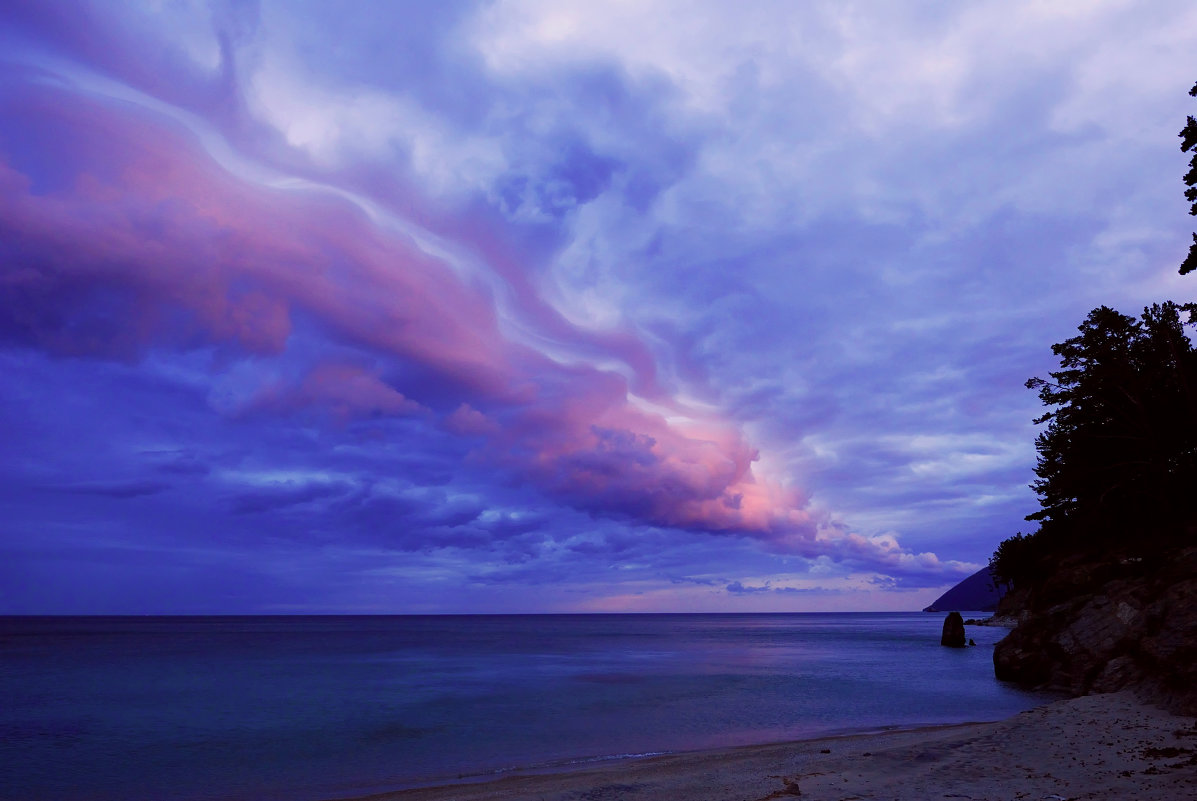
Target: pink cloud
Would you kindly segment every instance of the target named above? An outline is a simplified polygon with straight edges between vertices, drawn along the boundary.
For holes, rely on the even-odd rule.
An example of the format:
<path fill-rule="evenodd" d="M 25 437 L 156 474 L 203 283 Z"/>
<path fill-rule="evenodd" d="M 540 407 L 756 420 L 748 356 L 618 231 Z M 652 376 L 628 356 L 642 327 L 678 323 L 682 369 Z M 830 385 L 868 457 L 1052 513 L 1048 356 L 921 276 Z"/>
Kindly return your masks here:
<path fill-rule="evenodd" d="M 292 341 L 297 319 L 309 320 L 334 345 L 447 378 L 461 396 L 443 424 L 453 434 L 486 438 L 480 454 L 538 485 L 547 494 L 582 509 L 650 524 L 758 537 L 777 549 L 813 555 L 828 547 L 802 493 L 754 473 L 757 452 L 733 423 L 684 409 L 658 383 L 651 351 L 629 331 L 594 332 L 577 329 L 540 298 L 514 255 L 487 232 L 462 222 L 454 231 L 459 246 L 478 255 L 511 290 L 521 325 L 579 355 L 579 363 L 567 366 L 504 337 L 490 290 L 463 277 L 400 233 L 379 228 L 358 208 L 336 196 L 281 190 L 238 179 L 214 163 L 185 131 L 48 88 L 32 104 L 8 100 L 8 118 L 48 114 L 89 146 L 74 181 L 41 193 L 13 164 L 0 162 L 1 336 L 59 354 L 134 359 L 148 349 L 218 345 L 253 356 L 304 359 Z M 309 356 L 301 380 L 288 384 L 265 382 L 251 405 L 264 412 L 322 408 L 336 419 L 419 413 L 418 387 L 392 386 L 373 370 Z M 632 404 L 632 391 L 677 415 L 671 420 Z M 631 378 L 584 363 L 587 354 L 596 362 L 618 361 L 628 367 Z M 889 554 L 883 543 L 852 543 L 854 548 Z"/>
<path fill-rule="evenodd" d="M 498 433 L 500 429 L 498 423 L 472 407 L 467 403 L 463 403 L 445 419 L 445 426 L 449 431 L 464 436 L 492 435 Z"/>
<path fill-rule="evenodd" d="M 297 385 L 287 385 L 281 382 L 275 382 L 265 385 L 250 402 L 249 410 L 280 412 L 314 409 L 324 411 L 341 423 L 357 418 L 384 416 L 404 416 L 428 411 L 422 405 L 411 400 L 381 380 L 377 374 L 354 365 L 335 363 L 321 363 L 307 373 Z"/>
<path fill-rule="evenodd" d="M 341 200 L 270 189 L 236 180 L 176 132 L 67 95 L 55 109 L 57 125 L 76 127 L 100 164 L 86 163 L 69 189 L 35 195 L 27 178 L 7 166 L 0 177 L 0 217 L 8 234 L 7 248 L 24 269 L 23 292 L 44 296 L 68 295 L 83 300 L 88 291 L 115 290 L 138 319 L 119 333 L 139 339 L 143 345 L 160 342 L 172 325 L 209 341 L 232 342 L 251 352 L 278 352 L 286 340 L 292 310 L 300 306 L 344 339 L 438 364 L 468 383 L 500 385 L 506 345 L 498 335 L 492 301 L 483 290 L 463 284 L 454 273 L 401 237 L 376 231 L 361 212 Z M 29 322 L 27 333 L 47 344 L 72 333 L 50 319 Z M 189 311 L 189 320 L 165 313 Z"/>

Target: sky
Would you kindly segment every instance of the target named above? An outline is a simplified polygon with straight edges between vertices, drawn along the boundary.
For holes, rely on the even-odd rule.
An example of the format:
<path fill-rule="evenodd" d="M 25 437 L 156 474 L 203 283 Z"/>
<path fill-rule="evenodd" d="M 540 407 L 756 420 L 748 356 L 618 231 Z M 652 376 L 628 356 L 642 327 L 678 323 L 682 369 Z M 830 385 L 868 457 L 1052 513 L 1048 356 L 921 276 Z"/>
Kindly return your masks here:
<path fill-rule="evenodd" d="M 1197 283 L 1176 274 L 1191 241 L 1178 132 L 1196 105 L 1186 92 L 1197 78 L 1197 4 L 1176 2 L 446 2 L 5 2 L 0 13 L 0 614 L 916 611 L 984 564 L 1000 539 L 1031 526 L 1036 397 L 1023 383 L 1055 367 L 1050 345 L 1070 337 L 1089 309 L 1104 304 L 1135 315 L 1148 302 L 1197 300 Z"/>

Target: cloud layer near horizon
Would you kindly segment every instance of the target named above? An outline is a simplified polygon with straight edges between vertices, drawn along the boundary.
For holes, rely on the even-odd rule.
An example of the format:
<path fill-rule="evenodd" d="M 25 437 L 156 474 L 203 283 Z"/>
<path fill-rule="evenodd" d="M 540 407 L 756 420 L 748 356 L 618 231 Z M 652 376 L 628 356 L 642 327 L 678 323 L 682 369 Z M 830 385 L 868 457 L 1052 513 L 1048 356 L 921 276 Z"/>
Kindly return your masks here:
<path fill-rule="evenodd" d="M 3 459 L 9 611 L 142 611 L 910 608 L 972 571 L 1029 510 L 1033 401 L 1019 390 L 1091 305 L 1188 297 L 1172 275 L 1186 240 L 1174 144 L 1191 78 L 1163 68 L 1197 39 L 1188 8 L 980 6 L 898 14 L 837 4 L 687 10 L 667 4 L 602 7 L 496 3 L 447 9 L 381 3 L 347 15 L 326 4 L 182 4 L 155 11 L 15 3 L 0 20 L 0 334 Z"/>

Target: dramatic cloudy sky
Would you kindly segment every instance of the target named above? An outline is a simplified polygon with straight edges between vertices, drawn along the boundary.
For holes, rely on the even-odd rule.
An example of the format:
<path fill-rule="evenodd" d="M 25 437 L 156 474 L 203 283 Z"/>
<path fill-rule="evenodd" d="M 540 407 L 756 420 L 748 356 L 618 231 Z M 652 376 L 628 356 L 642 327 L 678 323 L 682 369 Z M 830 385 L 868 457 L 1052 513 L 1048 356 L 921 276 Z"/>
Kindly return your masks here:
<path fill-rule="evenodd" d="M 980 564 L 1037 507 L 1030 489 L 1036 400 L 1023 381 L 1054 366 L 1049 345 L 1069 336 L 1089 309 L 1104 303 L 1132 313 L 1153 300 L 1194 300 L 1197 284 L 1175 274 L 1190 240 L 1177 133 L 1195 104 L 1186 92 L 1197 77 L 1197 4 L 1177 2 L 506 2 L 7 2 L 0 13 L 0 612 L 412 612 L 918 609 Z"/>

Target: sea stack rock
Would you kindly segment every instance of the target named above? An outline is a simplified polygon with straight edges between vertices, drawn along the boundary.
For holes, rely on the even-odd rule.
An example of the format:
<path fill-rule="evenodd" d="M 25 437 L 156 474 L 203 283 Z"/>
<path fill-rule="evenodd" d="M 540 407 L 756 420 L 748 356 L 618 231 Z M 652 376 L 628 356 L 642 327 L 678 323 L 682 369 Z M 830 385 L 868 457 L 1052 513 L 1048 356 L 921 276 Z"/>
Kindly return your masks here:
<path fill-rule="evenodd" d="M 966 647 L 966 641 L 964 625 L 962 617 L 958 612 L 952 612 L 947 615 L 944 624 L 941 639 L 941 645 L 951 647 Z"/>

